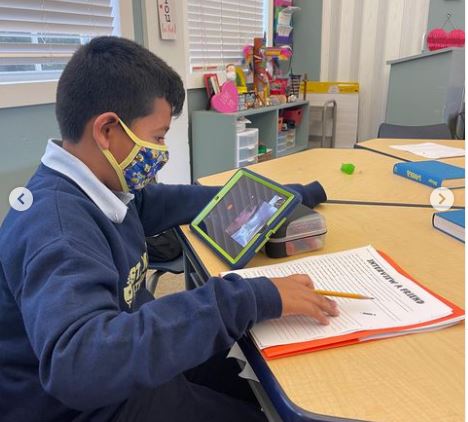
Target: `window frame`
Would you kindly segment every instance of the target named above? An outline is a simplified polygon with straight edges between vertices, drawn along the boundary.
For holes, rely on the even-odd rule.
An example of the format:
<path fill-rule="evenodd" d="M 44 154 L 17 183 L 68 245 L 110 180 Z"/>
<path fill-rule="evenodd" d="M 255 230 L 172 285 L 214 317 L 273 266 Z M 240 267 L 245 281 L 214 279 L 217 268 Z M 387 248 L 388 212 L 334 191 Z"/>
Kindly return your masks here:
<path fill-rule="evenodd" d="M 207 72 L 196 72 L 192 73 L 190 67 L 190 40 L 187 26 L 184 30 L 184 41 L 186 56 L 186 89 L 193 89 L 204 88 L 203 74 Z M 273 12 L 274 14 L 273 0 L 266 0 L 267 6 L 267 29 L 266 33 L 267 37 L 267 44 L 272 46 L 273 34 Z M 183 21 L 188 22 L 188 2 L 183 0 Z M 225 82 L 225 72 L 221 70 L 210 72 L 216 74 L 220 83 Z"/>
<path fill-rule="evenodd" d="M 52 79 L 48 80 L 28 81 L 0 82 L 0 109 L 17 107 L 30 106 L 55 103 L 58 79 Z M 112 0 L 113 9 L 117 17 L 114 32 L 125 38 L 134 39 L 133 7 L 132 0 Z"/>

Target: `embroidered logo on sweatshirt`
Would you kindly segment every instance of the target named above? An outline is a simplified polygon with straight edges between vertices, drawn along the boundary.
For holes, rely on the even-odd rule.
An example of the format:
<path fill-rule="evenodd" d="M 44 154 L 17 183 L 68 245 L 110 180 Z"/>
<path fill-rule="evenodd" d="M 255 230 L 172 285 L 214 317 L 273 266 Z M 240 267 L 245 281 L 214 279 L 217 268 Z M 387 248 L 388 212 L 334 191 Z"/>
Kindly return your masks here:
<path fill-rule="evenodd" d="M 148 256 L 146 251 L 141 257 L 136 265 L 131 268 L 128 275 L 126 287 L 124 288 L 123 293 L 124 299 L 130 309 L 134 301 L 137 293 L 143 284 L 145 283 L 147 267 L 148 267 Z"/>

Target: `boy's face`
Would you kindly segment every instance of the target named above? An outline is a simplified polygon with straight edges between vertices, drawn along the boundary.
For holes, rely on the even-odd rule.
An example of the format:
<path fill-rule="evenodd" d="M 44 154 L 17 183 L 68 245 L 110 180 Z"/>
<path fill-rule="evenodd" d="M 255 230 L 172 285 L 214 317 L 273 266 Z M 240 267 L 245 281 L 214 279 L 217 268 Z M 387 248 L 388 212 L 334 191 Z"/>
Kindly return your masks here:
<path fill-rule="evenodd" d="M 90 148 L 87 153 L 76 155 L 85 162 L 102 182 L 111 189 L 119 192 L 122 188 L 115 170 L 106 159 L 102 151 L 108 149 L 118 163 L 122 163 L 130 154 L 135 145 L 119 123 L 120 116 L 112 112 L 107 112 L 98 116 L 89 123 L 88 141 L 78 143 L 77 146 L 87 148 L 86 143 Z M 172 116 L 172 108 L 165 99 L 158 98 L 154 100 L 152 112 L 147 116 L 136 119 L 132 122 L 124 122 L 137 137 L 145 141 L 159 145 L 165 145 L 164 138 L 170 127 Z M 73 145 L 68 145 L 67 149 L 73 153 Z"/>
<path fill-rule="evenodd" d="M 165 145 L 165 136 L 170 127 L 172 116 L 172 111 L 170 105 L 165 99 L 157 98 L 153 104 L 153 110 L 150 115 L 135 119 L 130 125 L 130 122 L 125 122 L 129 127 L 140 139 L 159 145 Z M 109 149 L 119 163 L 120 163 L 128 156 L 135 145 L 120 125 L 116 126 L 117 133 L 110 143 Z"/>

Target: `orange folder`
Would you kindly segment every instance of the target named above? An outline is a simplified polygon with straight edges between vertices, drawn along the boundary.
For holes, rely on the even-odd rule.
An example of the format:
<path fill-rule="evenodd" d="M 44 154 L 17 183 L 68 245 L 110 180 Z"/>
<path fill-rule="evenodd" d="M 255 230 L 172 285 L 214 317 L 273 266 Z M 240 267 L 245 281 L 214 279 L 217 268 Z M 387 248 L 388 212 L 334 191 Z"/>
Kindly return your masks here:
<path fill-rule="evenodd" d="M 265 348 L 261 350 L 262 355 L 267 359 L 272 359 L 285 357 L 310 352 L 356 344 L 361 342 L 378 340 L 380 339 L 371 337 L 380 334 L 399 335 L 403 335 L 412 334 L 412 332 L 404 332 L 404 330 L 427 327 L 429 331 L 431 325 L 438 323 L 447 322 L 448 326 L 451 319 L 455 324 L 458 318 L 462 317 L 465 313 L 463 309 L 439 295 L 424 286 L 396 264 L 396 262 L 383 252 L 378 251 L 381 256 L 389 263 L 401 274 L 410 279 L 452 309 L 452 314 L 444 317 L 417 324 L 380 329 L 359 331 L 347 334 L 292 344 L 274 346 Z"/>

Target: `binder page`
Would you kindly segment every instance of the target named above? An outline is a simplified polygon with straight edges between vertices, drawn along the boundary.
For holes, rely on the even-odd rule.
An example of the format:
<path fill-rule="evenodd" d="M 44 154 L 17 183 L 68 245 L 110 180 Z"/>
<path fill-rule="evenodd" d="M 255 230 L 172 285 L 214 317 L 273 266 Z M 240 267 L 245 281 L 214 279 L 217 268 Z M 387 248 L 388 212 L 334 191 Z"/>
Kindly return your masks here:
<path fill-rule="evenodd" d="M 262 276 L 271 277 L 279 277 L 295 274 L 308 274 L 314 283 L 315 288 L 319 289 L 361 294 L 375 298 L 371 300 L 362 300 L 332 297 L 338 304 L 340 315 L 329 319 L 331 324 L 324 326 L 319 324 L 309 317 L 299 315 L 287 316 L 274 320 L 265 321 L 255 325 L 250 331 L 260 348 L 307 341 L 340 335 L 364 330 L 388 328 L 416 324 L 452 314 L 451 308 L 409 279 L 398 272 L 371 246 L 336 253 L 310 257 L 274 265 L 231 271 L 246 278 Z"/>
<path fill-rule="evenodd" d="M 463 149 L 432 143 L 428 143 L 409 144 L 401 145 L 391 145 L 390 148 L 406 151 L 412 153 L 416 155 L 430 159 L 435 159 L 457 157 L 466 155 Z"/>

